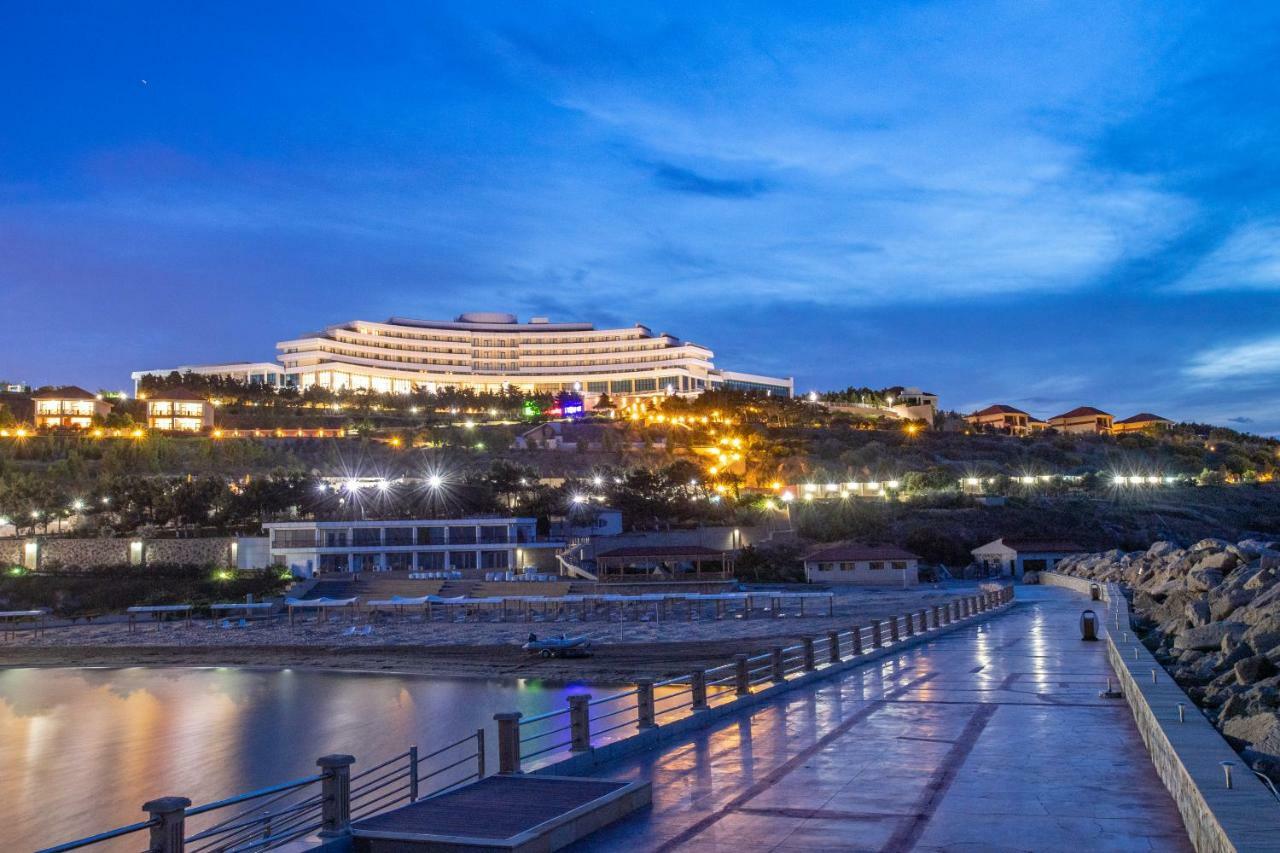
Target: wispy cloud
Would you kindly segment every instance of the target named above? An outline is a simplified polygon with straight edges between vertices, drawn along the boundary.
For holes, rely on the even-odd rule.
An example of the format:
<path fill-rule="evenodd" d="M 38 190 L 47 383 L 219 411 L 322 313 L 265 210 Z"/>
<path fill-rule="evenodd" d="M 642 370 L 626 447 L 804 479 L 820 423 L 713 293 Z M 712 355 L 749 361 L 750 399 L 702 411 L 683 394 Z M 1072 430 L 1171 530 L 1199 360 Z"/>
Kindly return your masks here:
<path fill-rule="evenodd" d="M 1244 383 L 1262 383 L 1280 376 L 1280 335 L 1244 343 L 1213 348 L 1195 355 L 1185 369 L 1185 374 L 1196 380 L 1213 381 L 1234 381 Z"/>
<path fill-rule="evenodd" d="M 1233 233 L 1220 245 L 1205 257 L 1185 276 L 1176 285 L 1176 289 L 1184 291 L 1242 290 L 1280 290 L 1280 221 L 1248 223 Z"/>
<path fill-rule="evenodd" d="M 658 186 L 678 192 L 729 199 L 749 199 L 760 195 L 768 190 L 768 184 L 761 178 L 738 179 L 715 178 L 667 163 L 658 163 L 653 166 L 653 177 Z"/>

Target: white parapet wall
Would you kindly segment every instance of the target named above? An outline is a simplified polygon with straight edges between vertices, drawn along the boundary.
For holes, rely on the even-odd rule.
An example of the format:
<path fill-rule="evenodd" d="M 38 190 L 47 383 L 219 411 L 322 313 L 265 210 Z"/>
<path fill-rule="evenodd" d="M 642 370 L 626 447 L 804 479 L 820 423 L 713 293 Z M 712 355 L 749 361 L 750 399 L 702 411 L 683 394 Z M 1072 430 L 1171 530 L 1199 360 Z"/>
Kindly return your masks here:
<path fill-rule="evenodd" d="M 1088 597 L 1097 585 L 1101 600 L 1097 604 L 1110 661 L 1159 775 L 1176 802 L 1193 845 L 1201 853 L 1227 853 L 1231 851 L 1280 851 L 1280 805 L 1138 638 L 1130 619 L 1129 604 L 1118 584 L 1101 584 L 1053 572 L 1040 572 L 1041 584 L 1064 587 Z M 1232 787 L 1227 789 L 1224 762 L 1231 762 Z"/>

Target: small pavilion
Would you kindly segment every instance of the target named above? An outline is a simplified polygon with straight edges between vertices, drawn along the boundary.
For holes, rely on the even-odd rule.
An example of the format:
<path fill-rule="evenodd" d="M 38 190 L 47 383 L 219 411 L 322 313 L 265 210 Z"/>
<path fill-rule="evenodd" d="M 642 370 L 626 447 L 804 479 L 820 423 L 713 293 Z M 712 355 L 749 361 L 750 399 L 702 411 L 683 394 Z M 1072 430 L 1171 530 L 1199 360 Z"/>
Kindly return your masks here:
<path fill-rule="evenodd" d="M 600 582 L 630 580 L 723 580 L 733 577 L 734 552 L 696 545 L 654 545 L 618 548 L 597 554 L 595 560 L 597 576 Z"/>

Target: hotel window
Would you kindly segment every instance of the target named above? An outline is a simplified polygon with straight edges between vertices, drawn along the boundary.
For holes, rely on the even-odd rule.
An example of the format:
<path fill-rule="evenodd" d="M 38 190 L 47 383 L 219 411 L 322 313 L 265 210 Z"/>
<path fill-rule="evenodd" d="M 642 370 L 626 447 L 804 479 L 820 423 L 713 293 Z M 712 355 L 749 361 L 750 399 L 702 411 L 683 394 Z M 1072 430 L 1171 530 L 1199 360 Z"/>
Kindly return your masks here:
<path fill-rule="evenodd" d="M 610 382 L 610 393 L 632 393 L 632 384 L 631 380 L 616 380 Z"/>
<path fill-rule="evenodd" d="M 481 568 L 486 569 L 506 569 L 510 567 L 509 558 L 509 552 L 503 550 L 501 551 L 487 551 L 481 553 Z"/>
<path fill-rule="evenodd" d="M 636 379 L 634 383 L 634 388 L 635 392 L 651 392 L 657 390 L 657 380 L 654 378 L 647 378 L 645 379 Z"/>
<path fill-rule="evenodd" d="M 408 571 L 412 566 L 412 554 L 407 552 L 393 552 L 386 555 L 388 569 L 396 571 Z"/>
<path fill-rule="evenodd" d="M 272 543 L 275 548 L 292 548 L 315 547 L 317 539 L 316 531 L 312 529 L 297 530 L 293 529 L 278 529 L 272 531 Z"/>
<path fill-rule="evenodd" d="M 376 546 L 381 544 L 382 528 L 364 528 L 362 527 L 353 529 L 353 546 Z"/>
<path fill-rule="evenodd" d="M 445 569 L 445 552 L 420 552 L 416 554 L 418 571 L 437 571 Z"/>
<path fill-rule="evenodd" d="M 483 544 L 503 544 L 507 543 L 509 538 L 506 526 L 499 526 L 489 525 L 480 527 L 480 542 Z"/>
<path fill-rule="evenodd" d="M 385 537 L 385 544 L 389 546 L 405 546 L 413 544 L 413 529 L 409 527 L 387 527 Z"/>
<path fill-rule="evenodd" d="M 457 570 L 477 569 L 476 552 L 472 551 L 449 551 L 449 560 L 451 568 Z"/>
<path fill-rule="evenodd" d="M 419 527 L 417 530 L 417 543 L 421 545 L 441 545 L 445 544 L 445 527 L 441 526 L 435 526 L 433 527 Z"/>
<path fill-rule="evenodd" d="M 328 548 L 339 547 L 347 547 L 348 543 L 348 530 L 323 530 L 323 539 L 324 547 Z"/>
<path fill-rule="evenodd" d="M 882 561 L 873 561 L 869 563 L 869 568 L 874 571 L 875 570 L 885 570 L 885 563 Z"/>
<path fill-rule="evenodd" d="M 892 563 L 892 569 L 899 571 L 905 571 L 907 567 L 907 563 L 902 561 L 896 561 Z"/>
<path fill-rule="evenodd" d="M 477 539 L 475 526 L 449 526 L 449 544 L 475 544 Z"/>
<path fill-rule="evenodd" d="M 586 383 L 586 389 L 588 393 L 602 394 L 607 392 L 609 383 L 597 381 Z"/>

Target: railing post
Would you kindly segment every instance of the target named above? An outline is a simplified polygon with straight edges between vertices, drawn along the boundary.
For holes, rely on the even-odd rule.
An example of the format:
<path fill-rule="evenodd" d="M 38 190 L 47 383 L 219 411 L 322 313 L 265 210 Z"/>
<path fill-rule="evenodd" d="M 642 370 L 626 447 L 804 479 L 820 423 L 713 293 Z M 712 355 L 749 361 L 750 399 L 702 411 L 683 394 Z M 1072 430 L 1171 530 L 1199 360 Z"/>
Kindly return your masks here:
<path fill-rule="evenodd" d="M 590 729 L 589 710 L 590 694 L 576 694 L 568 697 L 570 722 L 571 750 L 576 752 L 590 750 Z"/>
<path fill-rule="evenodd" d="M 692 711 L 702 711 L 708 709 L 707 694 L 706 674 L 705 670 L 694 670 L 691 675 Z"/>
<path fill-rule="evenodd" d="M 414 745 L 409 748 L 409 765 L 408 769 L 409 781 L 409 801 L 412 803 L 417 801 L 419 794 L 419 788 L 418 747 Z"/>
<path fill-rule="evenodd" d="M 922 609 L 920 612 L 920 627 L 922 633 L 927 633 L 929 629 L 928 609 Z"/>
<path fill-rule="evenodd" d="M 523 716 L 521 711 L 498 713 L 494 714 L 498 732 L 498 761 L 500 774 L 521 774 L 521 766 L 519 720 Z"/>
<path fill-rule="evenodd" d="M 890 628 L 890 641 L 895 644 L 899 642 L 900 638 L 898 619 L 898 617 L 894 616 L 889 620 Z"/>
<path fill-rule="evenodd" d="M 317 765 L 323 770 L 322 791 L 322 822 L 319 836 L 323 838 L 337 837 L 349 834 L 350 828 L 350 768 L 355 759 L 352 755 L 333 754 L 318 758 Z"/>
<path fill-rule="evenodd" d="M 815 649 L 815 644 L 813 639 L 809 637 L 802 638 L 804 667 L 805 671 L 811 671 L 816 669 Z"/>
<path fill-rule="evenodd" d="M 155 822 L 150 829 L 150 843 L 148 853 L 181 853 L 184 849 L 185 825 L 185 810 L 193 804 L 190 799 L 183 797 L 163 797 L 145 803 L 142 807 Z"/>
<path fill-rule="evenodd" d="M 860 625 L 855 625 L 852 630 L 852 637 L 853 641 L 852 648 L 852 653 L 855 657 L 863 655 L 863 651 Z"/>
<path fill-rule="evenodd" d="M 878 649 L 882 647 L 882 642 L 881 621 L 872 619 L 872 647 Z"/>
<path fill-rule="evenodd" d="M 914 614 L 910 611 L 904 614 L 904 635 L 907 637 L 911 637 L 914 633 Z"/>
<path fill-rule="evenodd" d="M 642 731 L 656 726 L 655 718 L 654 691 L 653 681 L 648 680 L 637 680 L 637 705 L 638 729 Z"/>
<path fill-rule="evenodd" d="M 783 647 L 772 647 L 771 652 L 772 674 L 771 678 L 774 683 L 785 681 L 785 676 L 783 656 Z"/>
<path fill-rule="evenodd" d="M 748 656 L 744 654 L 735 655 L 734 661 L 735 665 L 735 679 L 736 695 L 743 696 L 750 694 L 750 684 L 748 664 Z"/>
<path fill-rule="evenodd" d="M 477 752 L 477 780 L 485 779 L 486 771 L 486 759 L 485 750 L 486 746 L 485 731 L 483 727 L 479 727 L 476 732 Z"/>
<path fill-rule="evenodd" d="M 834 630 L 828 632 L 829 654 L 829 662 L 834 663 L 839 663 L 841 659 L 839 632 Z"/>

